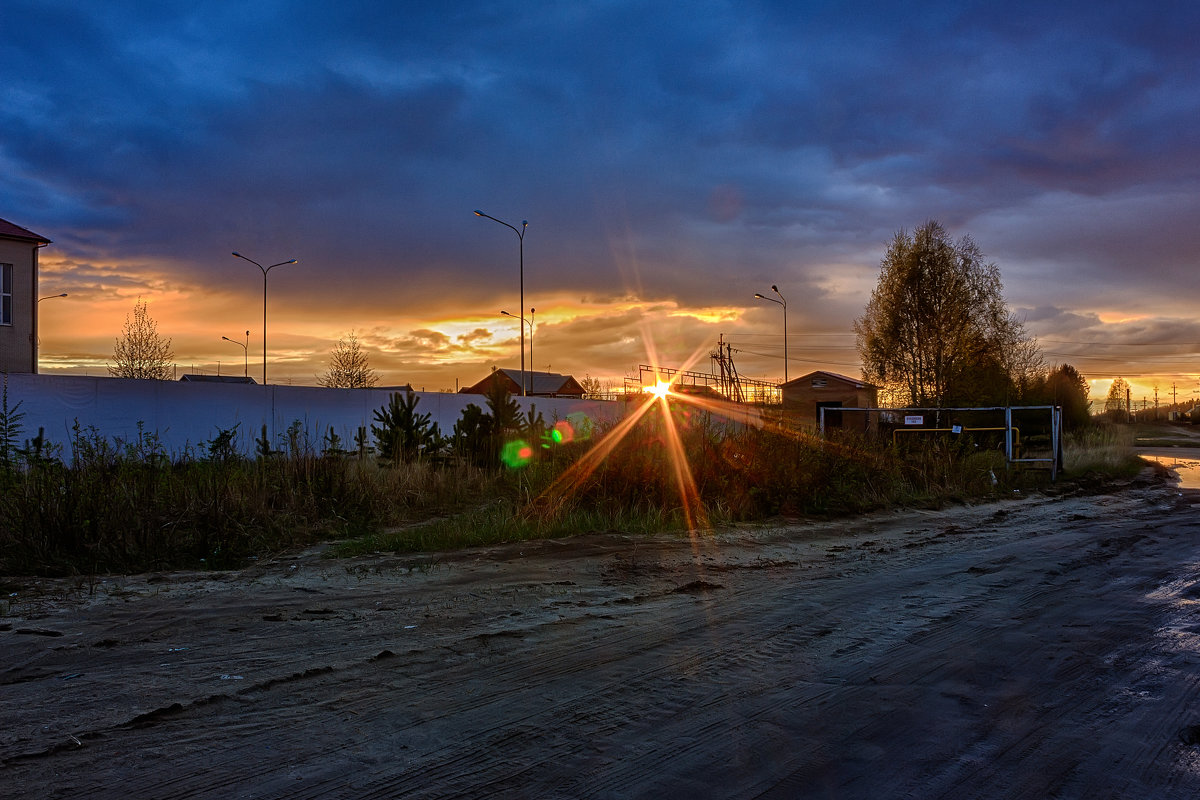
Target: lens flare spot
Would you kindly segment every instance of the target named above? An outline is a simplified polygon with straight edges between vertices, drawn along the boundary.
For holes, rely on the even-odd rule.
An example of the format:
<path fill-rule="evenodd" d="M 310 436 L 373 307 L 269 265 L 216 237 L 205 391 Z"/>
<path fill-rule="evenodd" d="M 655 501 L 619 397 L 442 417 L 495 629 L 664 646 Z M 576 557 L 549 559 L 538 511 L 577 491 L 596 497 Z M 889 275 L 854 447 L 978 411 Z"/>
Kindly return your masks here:
<path fill-rule="evenodd" d="M 564 444 L 573 441 L 575 437 L 575 433 L 571 424 L 567 421 L 562 421 L 556 422 L 550 433 L 551 437 L 556 444 Z"/>
<path fill-rule="evenodd" d="M 533 448 L 526 442 L 522 440 L 516 440 L 505 443 L 501 452 L 501 459 L 504 464 L 511 468 L 518 468 L 524 466 L 529 463 L 533 456 Z"/>
<path fill-rule="evenodd" d="M 568 421 L 563 423 L 570 432 L 569 441 L 579 440 L 584 441 L 591 438 L 594 428 L 594 423 L 591 418 L 582 412 L 572 412 L 566 416 Z"/>

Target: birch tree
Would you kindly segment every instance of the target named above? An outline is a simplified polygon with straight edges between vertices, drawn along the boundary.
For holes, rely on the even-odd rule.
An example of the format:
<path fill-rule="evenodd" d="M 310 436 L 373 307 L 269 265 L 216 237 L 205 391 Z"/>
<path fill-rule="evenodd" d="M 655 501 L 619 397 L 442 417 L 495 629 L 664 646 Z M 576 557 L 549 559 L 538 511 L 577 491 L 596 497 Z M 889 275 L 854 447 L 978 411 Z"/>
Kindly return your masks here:
<path fill-rule="evenodd" d="M 1040 350 L 1005 304 L 998 266 L 985 262 L 977 245 L 967 235 L 954 242 L 938 222 L 929 220 L 910 234 L 902 230 L 895 235 L 881 263 L 880 278 L 862 316 L 853 323 L 865 379 L 902 397 L 913 406 L 965 405 L 1009 401 L 1043 369 Z"/>
<path fill-rule="evenodd" d="M 171 346 L 171 339 L 162 337 L 158 332 L 156 321 L 149 316 L 147 303 L 139 298 L 134 307 L 131 317 L 127 315 L 121 336 L 116 339 L 112 364 L 107 367 L 111 376 L 124 378 L 168 380 L 172 377 L 174 356 Z"/>
<path fill-rule="evenodd" d="M 357 336 L 353 332 L 340 339 L 332 350 L 328 369 L 318 380 L 321 386 L 332 388 L 372 388 L 378 384 L 378 377 L 374 369 L 370 367 L 368 356 Z"/>

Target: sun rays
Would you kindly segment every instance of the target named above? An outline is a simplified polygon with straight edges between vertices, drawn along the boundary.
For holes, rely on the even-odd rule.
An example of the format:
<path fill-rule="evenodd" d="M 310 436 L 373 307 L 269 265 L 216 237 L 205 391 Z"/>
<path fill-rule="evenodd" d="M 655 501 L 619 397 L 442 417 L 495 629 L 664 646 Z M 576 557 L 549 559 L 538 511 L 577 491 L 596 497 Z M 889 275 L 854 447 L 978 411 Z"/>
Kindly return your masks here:
<path fill-rule="evenodd" d="M 655 384 L 643 386 L 641 395 L 627 395 L 626 402 L 633 405 L 624 418 L 551 483 L 537 500 L 553 513 L 559 510 L 575 495 L 585 490 L 601 465 L 627 437 L 641 426 L 650 426 L 649 441 L 659 445 L 678 497 L 679 509 L 688 531 L 695 532 L 709 527 L 709 519 L 700 495 L 684 442 L 683 430 L 692 425 L 708 425 L 714 416 L 728 423 L 761 426 L 763 421 L 760 410 L 710 397 L 698 396 L 672 382 L 671 377 L 687 371 L 705 355 L 707 348 L 701 347 L 694 351 L 679 370 L 673 373 L 660 367 L 654 339 L 648 330 L 644 330 L 644 343 L 654 371 Z"/>

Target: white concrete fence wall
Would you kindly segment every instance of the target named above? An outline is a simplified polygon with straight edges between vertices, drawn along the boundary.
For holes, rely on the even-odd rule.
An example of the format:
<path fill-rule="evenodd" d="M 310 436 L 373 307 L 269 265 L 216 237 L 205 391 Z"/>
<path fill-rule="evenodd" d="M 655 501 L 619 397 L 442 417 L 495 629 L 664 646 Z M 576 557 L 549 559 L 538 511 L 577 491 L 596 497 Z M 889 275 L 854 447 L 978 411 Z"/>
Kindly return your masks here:
<path fill-rule="evenodd" d="M 353 389 L 141 380 L 97 377 L 14 374 L 7 376 L 8 403 L 10 411 L 20 403 L 22 439 L 33 439 L 43 427 L 46 441 L 62 446 L 64 456 L 70 456 L 72 426 L 93 427 L 108 440 L 136 441 L 139 421 L 146 433 L 156 433 L 168 453 L 179 456 L 189 448 L 206 455 L 207 445 L 220 431 L 237 427 L 236 449 L 251 456 L 265 423 L 273 446 L 279 448 L 289 427 L 298 420 L 313 447 L 318 450 L 331 426 L 345 449 L 352 449 L 357 428 L 366 426 L 369 444 L 373 445 L 370 429 L 375 411 L 386 406 L 393 391 L 381 389 Z M 603 401 L 517 397 L 524 412 L 532 406 L 549 424 L 580 412 L 594 423 L 617 420 L 623 412 L 623 404 Z M 471 402 L 487 412 L 486 398 L 480 395 L 418 392 L 417 414 L 428 413 L 446 436 Z"/>

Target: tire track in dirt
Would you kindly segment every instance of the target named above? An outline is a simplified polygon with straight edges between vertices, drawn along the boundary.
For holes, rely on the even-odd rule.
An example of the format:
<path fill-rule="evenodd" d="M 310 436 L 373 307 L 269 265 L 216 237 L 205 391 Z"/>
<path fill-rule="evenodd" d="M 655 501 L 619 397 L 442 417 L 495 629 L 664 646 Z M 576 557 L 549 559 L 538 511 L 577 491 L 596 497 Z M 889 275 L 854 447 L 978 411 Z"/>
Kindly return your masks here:
<path fill-rule="evenodd" d="M 151 675 L 155 702 L 131 714 L 137 704 L 122 694 L 107 725 L 81 728 L 70 722 L 104 717 L 100 709 L 68 714 L 68 697 L 51 707 L 61 730 L 88 733 L 63 747 L 41 735 L 0 745 L 10 786 L 38 786 L 40 796 L 233 797 L 720 797 L 893 796 L 897 797 L 1168 796 L 1200 788 L 1193 749 L 1180 741 L 1179 730 L 1196 721 L 1196 683 L 1188 669 L 1196 590 L 1194 521 L 1158 495 L 1151 501 L 1126 493 L 1115 498 L 1077 498 L 865 519 L 836 539 L 822 538 L 816 525 L 789 531 L 738 531 L 703 542 L 657 540 L 628 553 L 602 545 L 575 560 L 544 546 L 525 559 L 465 560 L 441 574 L 348 576 L 332 569 L 322 590 L 298 601 L 287 584 L 242 593 L 235 607 L 216 599 L 192 627 L 197 650 Z M 78 672 L 80 654 L 99 655 L 104 671 L 64 683 L 44 675 L 11 685 L 32 701 L 63 685 L 97 695 L 156 659 L 171 636 L 137 643 L 138 624 L 161 634 L 161 620 L 107 620 L 99 608 L 94 623 L 64 625 L 65 637 L 21 642 L 24 668 Z M 212 669 L 235 664 L 248 684 L 217 683 Z M 187 614 L 187 602 L 159 602 L 162 615 Z M 14 749 L 38 750 L 43 757 L 8 760 Z M 121 643 L 98 647 L 67 646 L 119 638 Z"/>

